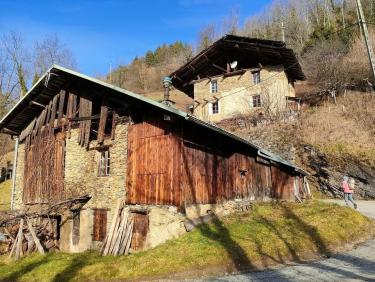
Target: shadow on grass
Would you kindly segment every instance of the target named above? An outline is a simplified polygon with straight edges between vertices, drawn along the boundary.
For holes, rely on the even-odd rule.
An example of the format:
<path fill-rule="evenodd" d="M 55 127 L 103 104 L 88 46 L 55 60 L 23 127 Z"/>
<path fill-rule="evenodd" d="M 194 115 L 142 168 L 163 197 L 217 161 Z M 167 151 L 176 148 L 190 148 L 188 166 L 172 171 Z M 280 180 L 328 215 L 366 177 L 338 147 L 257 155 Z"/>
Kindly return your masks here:
<path fill-rule="evenodd" d="M 210 239 L 219 243 L 226 251 L 234 266 L 238 270 L 242 270 L 252 268 L 256 268 L 251 262 L 248 257 L 245 250 L 234 240 L 231 237 L 228 229 L 224 226 L 222 222 L 218 217 L 214 216 L 211 224 L 202 224 L 197 226 L 197 228 L 202 235 Z"/>
<path fill-rule="evenodd" d="M 56 275 L 52 280 L 52 282 L 54 282 L 69 281 L 73 279 L 82 268 L 91 264 L 89 260 L 86 255 L 82 254 L 75 257 L 72 260 L 69 264 L 64 270 L 57 274 Z"/>
<path fill-rule="evenodd" d="M 72 280 L 76 275 L 82 268 L 91 264 L 90 260 L 89 260 L 85 254 L 74 257 L 64 269 L 51 278 L 46 277 L 47 280 L 55 282 L 68 281 Z M 25 266 L 19 267 L 15 267 L 15 270 L 10 273 L 10 274 L 5 276 L 0 279 L 2 281 L 17 281 L 21 279 L 26 275 L 44 264 L 49 263 L 54 259 L 59 259 L 57 258 L 51 258 L 51 254 L 47 254 L 42 256 L 36 261 L 31 263 L 25 264 Z M 18 262 L 22 264 L 22 261 Z"/>
<path fill-rule="evenodd" d="M 258 261 L 256 265 L 247 255 L 246 250 L 241 247 L 239 243 L 232 238 L 229 231 L 218 217 L 214 216 L 211 224 L 203 224 L 196 227 L 202 235 L 219 243 L 224 248 L 236 269 L 236 270 L 253 269 L 257 269 Z M 256 251 L 260 258 L 262 266 L 265 267 L 269 265 L 269 261 L 279 264 L 285 264 L 287 260 L 292 260 L 299 263 L 303 262 L 303 260 L 298 253 L 299 249 L 294 246 L 293 239 L 287 238 L 283 235 L 284 231 L 281 227 L 265 217 L 264 216 L 255 214 L 255 221 L 269 230 L 269 232 L 275 235 L 281 240 L 288 250 L 288 255 L 282 254 L 277 250 L 275 250 L 276 255 L 273 255 L 263 249 L 263 244 L 257 234 L 248 234 L 248 237 L 242 239 L 250 241 L 255 245 Z M 314 243 L 314 249 L 320 254 L 328 257 L 331 256 L 331 252 L 324 240 L 320 235 L 318 230 L 313 226 L 310 225 L 294 213 L 292 209 L 286 204 L 278 203 L 277 207 L 282 209 L 283 216 L 292 220 L 294 228 L 293 235 L 296 236 L 307 235 L 310 241 Z"/>
<path fill-rule="evenodd" d="M 45 263 L 47 263 L 49 260 L 48 255 L 41 257 L 39 260 L 32 263 L 26 264 L 25 266 L 18 268 L 17 268 L 8 275 L 1 278 L 1 281 L 17 281 L 23 276 L 37 268 Z"/>

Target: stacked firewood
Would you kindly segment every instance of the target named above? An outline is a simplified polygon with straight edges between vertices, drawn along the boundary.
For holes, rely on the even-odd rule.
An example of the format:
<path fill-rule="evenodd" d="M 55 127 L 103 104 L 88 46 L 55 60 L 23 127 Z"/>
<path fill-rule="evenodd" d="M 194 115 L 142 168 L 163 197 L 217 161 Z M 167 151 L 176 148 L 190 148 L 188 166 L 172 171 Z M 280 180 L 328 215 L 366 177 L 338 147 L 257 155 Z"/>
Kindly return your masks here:
<path fill-rule="evenodd" d="M 9 257 L 13 257 L 13 256 L 17 259 L 27 254 L 38 251 L 39 253 L 43 254 L 47 251 L 59 249 L 55 243 L 55 232 L 54 232 L 50 222 L 45 223 L 43 220 L 40 224 L 33 226 L 31 219 L 25 218 L 21 218 L 18 223 L 15 222 L 11 225 L 3 227 L 5 235 L 8 240 L 8 247 Z"/>
<path fill-rule="evenodd" d="M 37 209 L 33 211 L 17 211 L 2 213 L 0 213 L 0 234 L 3 234 L 6 238 L 8 242 L 8 246 L 7 250 L 11 258 L 13 256 L 17 259 L 22 256 L 32 252 L 37 251 L 42 254 L 48 251 L 54 250 L 58 250 L 57 238 L 59 225 L 58 218 L 67 211 L 79 209 L 92 197 L 88 195 L 85 195 L 74 198 L 67 199 L 47 207 Z"/>
<path fill-rule="evenodd" d="M 104 241 L 101 251 L 102 256 L 111 255 L 117 256 L 120 255 L 125 255 L 129 254 L 132 237 L 134 223 L 134 219 L 128 207 L 126 207 L 124 201 L 119 201 L 113 218 L 109 233 Z"/>

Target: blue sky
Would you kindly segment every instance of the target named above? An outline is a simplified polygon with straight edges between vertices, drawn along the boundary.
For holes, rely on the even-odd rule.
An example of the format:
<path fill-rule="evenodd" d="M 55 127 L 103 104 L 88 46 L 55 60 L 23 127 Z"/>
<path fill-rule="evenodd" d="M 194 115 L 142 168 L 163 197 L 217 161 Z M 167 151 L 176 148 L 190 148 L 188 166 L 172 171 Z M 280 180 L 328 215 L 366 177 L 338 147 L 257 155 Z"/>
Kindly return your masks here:
<path fill-rule="evenodd" d="M 270 0 L 179 0 L 175 1 L 159 0 L 150 1 L 132 0 L 51 0 L 47 1 L 29 0 L 0 0 L 0 34 L 10 31 L 21 32 L 30 48 L 33 42 L 50 34 L 57 34 L 63 43 L 71 49 L 76 59 L 79 70 L 89 75 L 97 75 L 107 73 L 110 65 L 114 66 L 127 63 L 137 56 L 141 56 L 148 50 L 152 50 L 164 43 L 171 43 L 178 40 L 190 43 L 194 43 L 201 28 L 210 23 L 218 23 L 234 9 L 238 10 L 241 21 L 259 12 L 269 4 Z"/>

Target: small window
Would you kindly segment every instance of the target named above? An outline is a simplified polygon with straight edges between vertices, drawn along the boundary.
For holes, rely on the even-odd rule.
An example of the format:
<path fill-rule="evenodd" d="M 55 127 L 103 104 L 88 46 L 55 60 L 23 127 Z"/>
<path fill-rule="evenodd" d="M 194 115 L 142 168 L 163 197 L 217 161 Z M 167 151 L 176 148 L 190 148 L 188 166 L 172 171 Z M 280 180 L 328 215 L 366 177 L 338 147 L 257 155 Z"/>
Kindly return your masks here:
<path fill-rule="evenodd" d="M 72 241 L 73 245 L 77 245 L 79 244 L 80 236 L 80 211 L 78 210 L 76 210 L 72 212 L 73 214 L 73 220 L 72 237 Z"/>
<path fill-rule="evenodd" d="M 258 72 L 254 72 L 252 73 L 253 77 L 253 83 L 255 84 L 259 84 L 261 82 L 261 78 L 260 71 L 256 71 Z"/>
<path fill-rule="evenodd" d="M 213 103 L 208 104 L 210 105 L 210 114 L 218 114 L 219 112 L 219 101 L 217 101 Z"/>
<path fill-rule="evenodd" d="M 108 149 L 106 150 L 104 150 L 100 151 L 100 158 L 99 163 L 98 176 L 109 176 L 110 174 L 110 153 Z"/>
<path fill-rule="evenodd" d="M 211 87 L 211 93 L 217 93 L 218 91 L 218 84 L 217 80 L 212 80 L 210 85 Z"/>
<path fill-rule="evenodd" d="M 261 95 L 257 94 L 259 95 L 256 95 L 252 96 L 252 103 L 254 108 L 258 107 L 262 107 Z"/>
<path fill-rule="evenodd" d="M 102 241 L 105 239 L 107 230 L 107 210 L 101 209 L 96 209 L 94 210 L 93 239 L 95 241 Z"/>

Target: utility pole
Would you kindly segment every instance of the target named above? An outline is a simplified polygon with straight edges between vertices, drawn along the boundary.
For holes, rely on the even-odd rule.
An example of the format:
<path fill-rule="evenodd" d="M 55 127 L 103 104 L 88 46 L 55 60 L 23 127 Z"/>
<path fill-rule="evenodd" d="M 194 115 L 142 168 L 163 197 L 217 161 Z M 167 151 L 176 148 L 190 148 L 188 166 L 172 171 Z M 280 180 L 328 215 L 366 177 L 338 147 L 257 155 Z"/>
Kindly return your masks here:
<path fill-rule="evenodd" d="M 281 24 L 282 36 L 282 40 L 285 44 L 285 30 L 284 23 L 282 20 Z"/>
<path fill-rule="evenodd" d="M 356 0 L 357 7 L 359 15 L 359 21 L 362 28 L 363 35 L 366 45 L 370 62 L 371 67 L 373 75 L 374 81 L 374 85 L 375 83 L 375 57 L 371 43 L 369 38 L 369 34 L 366 21 L 365 22 L 365 18 L 361 2 L 361 0 Z"/>

